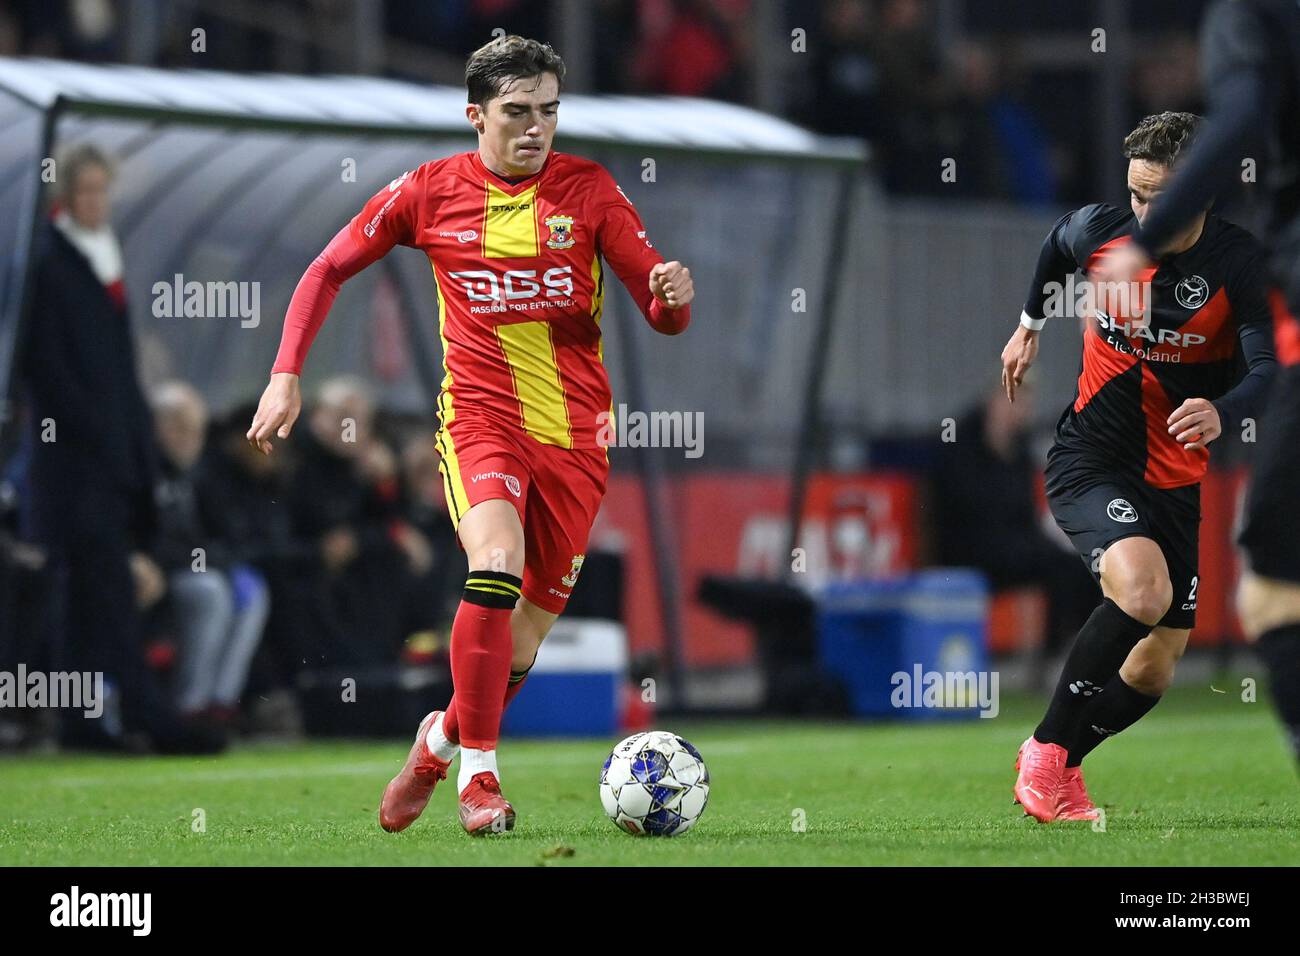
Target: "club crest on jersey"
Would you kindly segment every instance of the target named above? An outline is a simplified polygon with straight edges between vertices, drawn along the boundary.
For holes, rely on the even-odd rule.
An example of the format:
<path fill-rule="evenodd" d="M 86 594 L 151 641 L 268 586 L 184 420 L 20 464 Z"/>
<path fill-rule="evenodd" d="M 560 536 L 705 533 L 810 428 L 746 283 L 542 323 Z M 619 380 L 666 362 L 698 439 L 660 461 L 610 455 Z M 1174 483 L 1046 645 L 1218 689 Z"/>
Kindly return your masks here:
<path fill-rule="evenodd" d="M 586 555 L 573 555 L 570 571 L 561 580 L 562 584 L 571 589 L 575 585 Z"/>
<path fill-rule="evenodd" d="M 572 247 L 575 243 L 572 232 L 572 227 L 575 220 L 571 217 L 560 215 L 548 216 L 544 221 L 550 232 L 545 244 L 549 247 L 556 249 L 563 249 Z"/>
<path fill-rule="evenodd" d="M 1110 501 L 1107 507 L 1107 514 L 1112 520 L 1122 523 L 1132 523 L 1137 521 L 1138 515 L 1135 509 L 1126 499 L 1117 498 Z"/>
<path fill-rule="evenodd" d="M 1207 281 L 1199 275 L 1191 275 L 1182 279 L 1175 287 L 1175 297 L 1180 306 L 1187 309 L 1199 309 L 1208 301 L 1209 289 Z"/>

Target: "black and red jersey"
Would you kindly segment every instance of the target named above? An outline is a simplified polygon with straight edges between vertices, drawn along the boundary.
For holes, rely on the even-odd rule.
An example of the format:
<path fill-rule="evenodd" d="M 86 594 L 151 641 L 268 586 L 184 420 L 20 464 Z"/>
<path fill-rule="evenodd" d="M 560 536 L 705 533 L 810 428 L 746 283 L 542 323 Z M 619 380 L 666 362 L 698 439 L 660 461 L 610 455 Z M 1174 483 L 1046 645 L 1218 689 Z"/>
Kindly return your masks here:
<path fill-rule="evenodd" d="M 1184 252 L 1166 257 L 1139 279 L 1150 284 L 1145 316 L 1137 311 L 1139 304 L 1104 295 L 1079 280 L 1113 244 L 1129 240 L 1137 222 L 1131 211 L 1096 203 L 1062 216 L 1045 241 L 1024 311 L 1032 318 L 1067 316 L 1083 324 L 1083 352 L 1075 399 L 1057 424 L 1056 445 L 1092 456 L 1109 467 L 1163 489 L 1197 483 L 1206 471 L 1209 453 L 1204 449 L 1185 450 L 1168 432 L 1167 417 L 1188 398 L 1205 398 L 1215 403 L 1226 435 L 1259 410 L 1274 364 L 1271 343 L 1271 319 L 1262 246 L 1245 230 L 1210 214 L 1198 241 Z"/>

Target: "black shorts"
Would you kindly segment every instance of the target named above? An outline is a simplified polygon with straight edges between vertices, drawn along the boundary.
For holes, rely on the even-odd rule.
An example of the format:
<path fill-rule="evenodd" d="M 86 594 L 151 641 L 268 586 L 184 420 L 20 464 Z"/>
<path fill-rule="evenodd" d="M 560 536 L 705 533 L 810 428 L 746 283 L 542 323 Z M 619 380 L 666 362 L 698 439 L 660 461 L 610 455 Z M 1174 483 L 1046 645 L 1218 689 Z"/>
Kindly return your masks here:
<path fill-rule="evenodd" d="M 1257 455 L 1247 497 L 1243 528 L 1239 538 L 1252 572 L 1265 577 L 1300 583 L 1300 365 L 1279 368 L 1265 416 L 1260 425 Z"/>
<path fill-rule="evenodd" d="M 1136 535 L 1153 539 L 1161 549 L 1168 567 L 1173 591 L 1172 605 L 1158 624 L 1169 628 L 1192 629 L 1197 605 L 1200 508 L 1200 484 L 1168 489 L 1155 488 L 1143 481 L 1122 476 L 1103 463 L 1056 445 L 1050 450 L 1045 478 L 1048 503 L 1057 524 L 1068 536 L 1095 579 L 1100 583 L 1100 558 L 1113 542 Z"/>

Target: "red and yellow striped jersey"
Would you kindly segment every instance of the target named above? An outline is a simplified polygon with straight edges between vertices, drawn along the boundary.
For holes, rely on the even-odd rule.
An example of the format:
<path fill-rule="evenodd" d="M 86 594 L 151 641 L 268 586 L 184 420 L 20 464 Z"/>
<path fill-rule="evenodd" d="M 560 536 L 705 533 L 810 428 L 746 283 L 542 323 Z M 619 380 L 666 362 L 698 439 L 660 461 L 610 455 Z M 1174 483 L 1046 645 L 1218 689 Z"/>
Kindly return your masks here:
<path fill-rule="evenodd" d="M 669 311 L 649 292 L 648 273 L 662 258 L 649 243 L 639 215 L 608 172 L 596 162 L 553 151 L 538 174 L 512 183 L 489 171 L 475 151 L 429 162 L 394 179 L 374 196 L 317 261 L 325 273 L 311 282 L 312 268 L 294 294 L 275 371 L 297 371 L 340 281 L 400 244 L 424 250 L 435 274 L 445 370 L 438 411 L 445 428 L 457 417 L 472 416 L 521 430 L 540 442 L 567 448 L 595 448 L 611 407 L 611 392 L 602 360 L 601 322 L 605 280 L 602 258 L 611 265 L 651 324 L 660 332 L 677 333 L 689 322 L 689 307 Z"/>

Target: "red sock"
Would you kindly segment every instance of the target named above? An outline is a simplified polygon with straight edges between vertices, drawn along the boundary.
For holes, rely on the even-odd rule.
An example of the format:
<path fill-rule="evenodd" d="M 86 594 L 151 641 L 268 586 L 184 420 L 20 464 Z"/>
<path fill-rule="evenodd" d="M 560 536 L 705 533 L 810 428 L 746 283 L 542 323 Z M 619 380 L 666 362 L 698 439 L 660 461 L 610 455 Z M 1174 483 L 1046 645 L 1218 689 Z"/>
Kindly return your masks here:
<path fill-rule="evenodd" d="M 468 575 L 463 598 L 453 622 L 450 652 L 452 676 L 456 690 L 455 733 L 463 746 L 483 750 L 494 749 L 498 738 L 503 701 L 509 677 L 512 642 L 510 623 L 511 613 L 519 597 L 520 578 L 503 572 L 472 571 Z M 448 724 L 444 718 L 444 734 Z"/>
<path fill-rule="evenodd" d="M 508 685 L 505 691 L 502 707 L 503 712 L 522 688 L 527 676 L 528 670 L 521 672 L 511 672 Z"/>
<path fill-rule="evenodd" d="M 456 709 L 456 698 L 454 694 L 444 714 L 443 734 L 452 744 L 460 744 L 459 727 Z M 505 691 L 502 706 L 502 713 L 522 688 L 528 673 L 527 669 L 522 672 L 511 671 L 509 682 Z"/>

